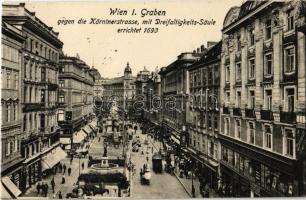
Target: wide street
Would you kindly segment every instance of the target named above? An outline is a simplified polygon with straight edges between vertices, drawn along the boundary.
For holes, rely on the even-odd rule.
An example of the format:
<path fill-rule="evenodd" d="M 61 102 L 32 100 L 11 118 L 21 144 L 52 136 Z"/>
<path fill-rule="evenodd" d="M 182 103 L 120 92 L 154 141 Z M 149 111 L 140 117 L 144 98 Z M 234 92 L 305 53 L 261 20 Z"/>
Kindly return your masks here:
<path fill-rule="evenodd" d="M 135 167 L 136 171 L 133 176 L 132 181 L 132 197 L 141 198 L 189 198 L 189 196 L 180 183 L 176 177 L 165 172 L 161 174 L 157 174 L 153 171 L 152 166 L 152 143 L 153 145 L 153 153 L 159 151 L 160 146 L 159 142 L 155 142 L 152 138 L 147 136 L 147 134 L 142 134 L 141 131 L 137 131 L 134 137 L 139 136 L 141 141 L 142 145 L 138 152 L 131 152 L 131 160 Z M 146 163 L 147 152 L 148 152 L 149 162 L 149 166 L 151 169 L 152 176 L 150 181 L 150 185 L 142 185 L 140 181 L 140 176 L 139 172 L 145 162 Z M 148 148 L 144 143 L 147 138 L 149 142 Z M 141 150 L 144 154 L 142 155 Z"/>
<path fill-rule="evenodd" d="M 129 174 L 127 170 L 127 175 L 132 177 L 131 189 L 132 189 L 131 193 L 132 197 L 141 198 L 188 198 L 190 197 L 179 181 L 176 176 L 164 172 L 160 174 L 153 171 L 152 166 L 152 154 L 158 152 L 162 146 L 160 142 L 153 139 L 153 138 L 146 134 L 142 134 L 142 130 L 139 130 L 134 133 L 133 138 L 139 138 L 141 142 L 141 146 L 138 152 L 132 152 L 131 140 L 129 144 L 127 155 L 131 155 L 131 161 L 135 166 L 135 171 Z M 61 163 L 66 165 L 68 170 L 70 166 L 72 170 L 71 176 L 68 176 L 67 169 L 65 174 L 66 184 L 61 184 L 63 173 L 58 172 L 54 175 L 50 175 L 43 179 L 41 183 L 47 183 L 49 186 L 48 197 L 53 198 L 54 194 L 57 199 L 60 190 L 64 198 L 66 194 L 71 192 L 77 185 L 77 178 L 82 170 L 81 165 L 83 162 L 86 170 L 89 157 L 84 158 L 74 158 L 71 165 L 69 157 L 61 161 Z M 102 133 L 89 142 L 90 146 L 88 150 L 90 155 L 94 157 L 102 157 L 104 150 Z M 149 185 L 143 185 L 140 181 L 140 170 L 146 162 L 147 156 L 149 159 L 148 166 L 150 167 L 152 175 Z M 108 145 L 108 157 L 122 157 L 122 144 L 117 149 L 112 145 Z M 32 185 L 23 196 L 28 197 L 42 197 L 42 194 L 37 194 L 36 185 Z M 50 183 L 53 176 L 55 180 L 55 193 L 52 192 Z M 145 144 L 145 140 L 148 140 L 148 145 Z M 153 146 L 153 152 L 151 151 Z"/>

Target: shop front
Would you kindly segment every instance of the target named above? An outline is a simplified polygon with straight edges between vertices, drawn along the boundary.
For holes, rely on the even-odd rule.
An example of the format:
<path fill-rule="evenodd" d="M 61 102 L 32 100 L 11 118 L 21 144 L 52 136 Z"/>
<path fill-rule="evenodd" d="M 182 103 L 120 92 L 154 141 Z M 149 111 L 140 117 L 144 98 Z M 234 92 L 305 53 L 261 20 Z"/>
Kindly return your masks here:
<path fill-rule="evenodd" d="M 187 148 L 187 153 L 188 151 L 189 156 L 194 164 L 194 167 L 196 174 L 203 185 L 208 184 L 214 189 L 217 190 L 218 186 L 218 163 L 211 160 L 210 158 L 203 155 L 201 155 L 201 153 L 194 150 L 190 148 Z"/>
<path fill-rule="evenodd" d="M 23 191 L 24 191 L 33 185 L 34 185 L 39 181 L 41 180 L 42 176 L 41 165 L 41 161 L 39 156 L 37 156 L 37 157 L 29 161 L 25 161 L 23 169 L 22 177 L 22 181 L 20 187 L 22 190 Z"/>
<path fill-rule="evenodd" d="M 222 182 L 225 186 L 226 195 L 233 197 L 286 197 L 297 196 L 298 190 L 298 186 L 294 174 L 294 161 L 290 162 L 289 159 L 283 160 L 279 157 L 278 160 L 257 153 L 256 155 L 250 151 L 241 151 L 235 148 L 227 146 L 222 146 L 221 152 L 222 156 L 220 161 L 221 165 L 221 170 Z"/>
<path fill-rule="evenodd" d="M 232 170 L 230 169 L 225 165 L 222 165 L 221 163 L 221 174 L 222 192 L 223 193 L 222 196 L 227 197 L 250 197 L 250 184 L 248 180 L 240 176 Z"/>

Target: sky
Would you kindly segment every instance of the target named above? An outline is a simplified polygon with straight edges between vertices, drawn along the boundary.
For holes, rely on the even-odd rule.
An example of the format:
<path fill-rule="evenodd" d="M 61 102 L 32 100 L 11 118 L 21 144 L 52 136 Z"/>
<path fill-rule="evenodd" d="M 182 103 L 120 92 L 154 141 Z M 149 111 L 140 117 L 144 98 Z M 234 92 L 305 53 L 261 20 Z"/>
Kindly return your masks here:
<path fill-rule="evenodd" d="M 168 65 L 175 61 L 179 54 L 185 52 L 190 52 L 204 44 L 206 47 L 207 41 L 219 41 L 221 38 L 221 31 L 225 15 L 232 6 L 240 6 L 243 0 L 196 0 L 182 1 L 178 0 L 150 1 L 111 1 L 70 2 L 53 2 L 49 1 L 45 2 L 27 2 L 25 7 L 29 10 L 36 13 L 36 16 L 49 26 L 52 26 L 55 31 L 59 32 L 59 38 L 64 44 L 63 49 L 64 53 L 70 56 L 76 56 L 76 54 L 90 66 L 94 65 L 103 77 L 114 77 L 122 75 L 127 62 L 129 62 L 134 76 L 145 67 L 151 71 Z M 89 20 L 90 18 L 111 19 L 138 20 L 140 25 L 135 28 L 151 28 L 158 28 L 158 33 L 117 33 L 117 28 L 125 28 L 136 27 L 132 25 L 113 25 L 91 24 L 78 24 L 77 21 L 81 18 Z M 170 19 L 193 19 L 197 20 L 204 19 L 216 21 L 215 25 L 207 26 L 171 26 L 141 25 L 142 20 L 150 19 L 154 20 L 158 18 L 163 20 Z M 141 17 L 141 9 L 166 11 L 166 16 L 151 16 Z M 110 16 L 110 8 L 117 9 L 127 10 L 128 15 L 122 15 Z M 74 20 L 74 24 L 61 25 L 58 20 Z M 131 15 L 134 8 L 136 15 Z"/>

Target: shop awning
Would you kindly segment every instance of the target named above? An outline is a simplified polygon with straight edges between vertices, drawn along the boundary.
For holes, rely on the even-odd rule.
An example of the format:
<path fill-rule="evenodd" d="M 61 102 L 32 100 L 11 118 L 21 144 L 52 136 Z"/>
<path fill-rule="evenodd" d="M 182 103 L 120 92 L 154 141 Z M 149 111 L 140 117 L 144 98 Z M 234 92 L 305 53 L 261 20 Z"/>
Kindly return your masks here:
<path fill-rule="evenodd" d="M 10 195 L 6 188 L 5 188 L 2 183 L 1 181 L 0 190 L 0 199 L 13 199 L 14 197 Z"/>
<path fill-rule="evenodd" d="M 180 144 L 180 140 L 175 137 L 176 136 L 171 135 L 171 138 L 175 143 Z"/>
<path fill-rule="evenodd" d="M 62 144 L 66 144 L 64 145 L 68 144 L 71 144 L 71 138 L 60 138 L 60 143 Z"/>
<path fill-rule="evenodd" d="M 6 188 L 7 189 L 11 192 L 10 193 L 14 195 L 14 197 L 17 197 L 22 193 L 18 187 L 11 181 L 9 177 L 6 176 L 2 178 L 2 182 Z M 2 196 L 2 192 L 1 190 L 1 194 Z"/>
<path fill-rule="evenodd" d="M 95 121 L 93 121 L 89 124 L 91 128 L 93 128 L 94 131 L 97 127 L 97 122 Z"/>
<path fill-rule="evenodd" d="M 51 168 L 67 156 L 66 152 L 60 147 L 57 147 L 54 149 L 46 155 L 47 156 L 42 157 L 42 170 L 50 169 Z"/>
<path fill-rule="evenodd" d="M 78 132 L 73 134 L 73 143 L 81 143 L 87 136 L 86 132 L 85 134 L 83 130 L 81 130 Z"/>
<path fill-rule="evenodd" d="M 89 126 L 90 125 L 86 125 L 83 129 L 87 134 L 89 134 L 93 131 L 92 130 Z"/>

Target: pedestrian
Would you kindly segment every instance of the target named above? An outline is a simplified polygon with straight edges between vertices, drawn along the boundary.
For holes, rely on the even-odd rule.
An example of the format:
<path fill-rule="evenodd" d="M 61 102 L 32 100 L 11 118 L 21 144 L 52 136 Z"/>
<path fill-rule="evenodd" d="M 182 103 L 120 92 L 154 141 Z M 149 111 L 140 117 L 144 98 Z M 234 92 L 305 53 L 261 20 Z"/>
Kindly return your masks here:
<path fill-rule="evenodd" d="M 48 193 L 48 189 L 49 187 L 47 183 L 45 183 L 45 197 L 47 197 Z"/>
<path fill-rule="evenodd" d="M 70 176 L 71 172 L 71 167 L 69 167 L 68 170 L 68 176 Z"/>
<path fill-rule="evenodd" d="M 72 154 L 70 161 L 70 165 L 72 165 L 73 157 L 73 156 Z"/>
<path fill-rule="evenodd" d="M 63 164 L 59 163 L 59 173 L 63 172 L 62 171 L 62 165 Z"/>
<path fill-rule="evenodd" d="M 54 176 L 51 181 L 51 185 L 53 193 L 55 193 L 55 189 L 54 191 L 55 187 L 55 185 Z"/>
<path fill-rule="evenodd" d="M 60 190 L 58 195 L 59 199 L 62 199 L 63 197 L 61 192 Z"/>
<path fill-rule="evenodd" d="M 195 188 L 193 184 L 192 187 L 192 197 L 195 198 Z"/>
<path fill-rule="evenodd" d="M 40 194 L 41 186 L 39 181 L 36 186 L 37 192 L 37 194 Z"/>
<path fill-rule="evenodd" d="M 65 174 L 66 170 L 66 165 L 64 163 L 63 168 L 63 174 Z"/>
<path fill-rule="evenodd" d="M 65 184 L 65 175 L 63 175 L 62 178 L 62 184 Z"/>
<path fill-rule="evenodd" d="M 84 170 L 84 162 L 82 162 L 82 170 Z"/>

